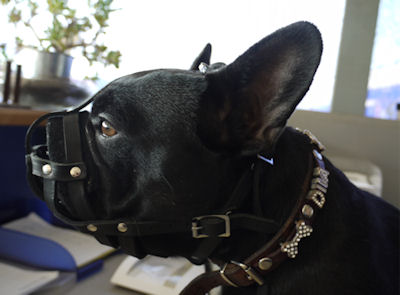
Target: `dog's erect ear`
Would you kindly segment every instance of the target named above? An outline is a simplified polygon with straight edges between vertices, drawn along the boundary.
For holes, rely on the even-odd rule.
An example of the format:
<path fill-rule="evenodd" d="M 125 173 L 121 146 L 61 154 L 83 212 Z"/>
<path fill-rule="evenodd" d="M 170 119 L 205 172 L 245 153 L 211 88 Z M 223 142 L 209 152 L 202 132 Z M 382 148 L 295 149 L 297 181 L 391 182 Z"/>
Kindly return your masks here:
<path fill-rule="evenodd" d="M 211 44 L 208 43 L 204 48 L 200 54 L 195 60 L 190 68 L 190 70 L 198 71 L 199 65 L 203 62 L 207 64 L 211 63 L 210 62 L 211 52 Z"/>
<path fill-rule="evenodd" d="M 199 134 L 206 145 L 215 150 L 250 155 L 262 151 L 266 154 L 273 152 L 273 148 L 288 119 L 309 88 L 316 70 L 319 64 L 322 51 L 322 41 L 318 29 L 313 25 L 307 22 L 298 22 L 279 30 L 263 39 L 248 50 L 231 64 L 218 70 L 207 73 L 208 88 L 202 99 L 199 110 Z"/>

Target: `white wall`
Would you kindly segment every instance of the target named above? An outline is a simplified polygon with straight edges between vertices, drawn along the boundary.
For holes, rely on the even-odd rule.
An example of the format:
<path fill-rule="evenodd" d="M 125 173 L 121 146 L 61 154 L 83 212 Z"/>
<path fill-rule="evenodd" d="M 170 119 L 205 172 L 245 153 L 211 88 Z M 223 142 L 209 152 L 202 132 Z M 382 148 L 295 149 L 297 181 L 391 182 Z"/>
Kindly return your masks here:
<path fill-rule="evenodd" d="M 359 116 L 339 114 L 311 112 L 298 110 L 292 116 L 289 121 L 288 125 L 304 129 L 308 129 L 320 139 L 327 148 L 325 155 L 349 157 L 364 160 L 368 160 L 376 165 L 381 169 L 383 176 L 383 192 L 382 197 L 389 202 L 400 208 L 400 121 L 394 121 L 375 119 Z"/>

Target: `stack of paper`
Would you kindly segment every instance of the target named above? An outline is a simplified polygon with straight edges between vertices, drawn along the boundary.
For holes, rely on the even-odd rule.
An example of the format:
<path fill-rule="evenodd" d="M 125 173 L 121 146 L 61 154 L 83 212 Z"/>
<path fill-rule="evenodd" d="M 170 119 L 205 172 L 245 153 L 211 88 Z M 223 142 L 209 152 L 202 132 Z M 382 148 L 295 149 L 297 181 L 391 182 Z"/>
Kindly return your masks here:
<path fill-rule="evenodd" d="M 0 277 L 1 293 L 9 295 L 18 295 L 29 294 L 52 281 L 56 279 L 59 275 L 59 271 L 48 271 L 30 270 L 24 269 L 0 262 Z"/>
<path fill-rule="evenodd" d="M 204 266 L 195 266 L 185 259 L 180 257 L 168 258 L 163 258 L 152 256 L 147 256 L 142 260 L 132 257 L 128 257 L 124 260 L 111 278 L 111 283 L 147 294 L 162 295 L 176 295 L 193 279 L 204 272 Z"/>

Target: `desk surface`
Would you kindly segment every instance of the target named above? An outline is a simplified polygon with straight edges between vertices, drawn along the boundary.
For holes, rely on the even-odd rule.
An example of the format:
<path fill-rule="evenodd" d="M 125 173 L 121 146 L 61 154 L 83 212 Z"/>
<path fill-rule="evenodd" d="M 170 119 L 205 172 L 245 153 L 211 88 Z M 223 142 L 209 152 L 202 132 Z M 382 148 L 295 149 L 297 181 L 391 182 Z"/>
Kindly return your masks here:
<path fill-rule="evenodd" d="M 112 256 L 105 259 L 103 269 L 99 272 L 87 278 L 82 281 L 75 284 L 64 294 L 69 295 L 83 295 L 81 294 L 90 295 L 139 295 L 140 293 L 135 292 L 131 290 L 119 287 L 111 284 L 110 280 L 112 275 L 120 264 L 127 256 L 124 254 L 119 254 Z"/>
<path fill-rule="evenodd" d="M 48 112 L 43 110 L 35 110 L 22 108 L 4 107 L 0 107 L 0 126 L 29 126 L 35 119 Z"/>

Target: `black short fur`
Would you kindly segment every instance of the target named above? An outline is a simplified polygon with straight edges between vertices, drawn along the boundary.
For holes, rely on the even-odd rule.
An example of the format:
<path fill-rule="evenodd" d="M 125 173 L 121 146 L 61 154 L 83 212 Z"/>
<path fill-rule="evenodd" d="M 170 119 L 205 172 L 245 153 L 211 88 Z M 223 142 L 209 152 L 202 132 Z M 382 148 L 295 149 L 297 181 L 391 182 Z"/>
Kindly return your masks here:
<path fill-rule="evenodd" d="M 224 205 L 240 177 L 259 153 L 274 157 L 274 166 L 266 165 L 261 174 L 260 193 L 262 206 L 255 208 L 252 202 L 246 202 L 239 211 L 248 213 L 261 212 L 264 216 L 275 220 L 282 226 L 295 204 L 306 177 L 311 148 L 305 136 L 285 126 L 287 120 L 307 91 L 319 64 L 322 51 L 322 41 L 318 30 L 312 24 L 301 22 L 282 29 L 260 41 L 231 64 L 212 67 L 204 74 L 195 69 L 202 62 L 209 62 L 211 47 L 207 46 L 189 71 L 177 70 L 157 70 L 139 73 L 117 79 L 96 94 L 86 129 L 89 159 L 98 172 L 91 175 L 90 193 L 94 210 L 98 219 L 143 220 L 189 220 L 193 217 L 218 212 Z M 356 188 L 342 173 L 326 160 L 330 174 L 326 205 L 316 217 L 313 235 L 301 242 L 298 258 L 286 261 L 269 275 L 263 288 L 255 286 L 243 289 L 226 288 L 223 294 L 352 294 L 399 294 L 399 211 L 382 200 Z M 271 236 L 242 231 L 235 232 L 218 247 L 210 256 L 223 260 L 243 260 L 269 240 Z M 164 256 L 180 255 L 189 259 L 200 242 L 189 235 L 144 237 L 139 239 L 140 249 L 146 253 Z M 105 119 L 118 133 L 108 138 L 101 133 L 101 124 Z"/>

